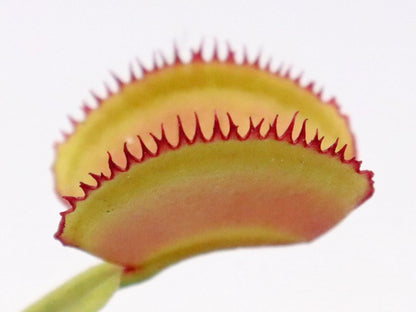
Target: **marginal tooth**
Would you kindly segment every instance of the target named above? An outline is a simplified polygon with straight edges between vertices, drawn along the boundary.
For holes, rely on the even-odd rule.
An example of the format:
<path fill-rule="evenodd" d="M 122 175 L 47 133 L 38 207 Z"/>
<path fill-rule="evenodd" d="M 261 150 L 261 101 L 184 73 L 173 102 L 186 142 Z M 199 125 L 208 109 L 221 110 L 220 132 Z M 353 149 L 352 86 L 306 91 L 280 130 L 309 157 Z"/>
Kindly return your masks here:
<path fill-rule="evenodd" d="M 125 86 L 125 82 L 116 74 L 112 71 L 110 71 L 110 73 L 112 77 L 117 84 L 118 88 L 118 90 L 120 90 Z"/>
<path fill-rule="evenodd" d="M 333 144 L 324 151 L 324 152 L 329 154 L 331 155 L 335 155 L 336 153 L 337 146 L 339 142 L 339 138 L 337 138 Z"/>
<path fill-rule="evenodd" d="M 78 127 L 79 122 L 80 121 L 78 121 L 72 117 L 70 116 L 68 116 L 68 118 L 70 122 L 73 127 L 73 129 L 76 129 L 77 125 Z"/>
<path fill-rule="evenodd" d="M 243 56 L 242 65 L 249 65 L 249 61 L 248 52 L 246 46 L 244 46 L 243 49 Z"/>
<path fill-rule="evenodd" d="M 96 187 L 90 185 L 83 182 L 80 182 L 79 187 L 80 185 L 80 187 L 83 191 L 85 195 L 83 196 L 88 196 L 90 192 L 96 189 Z"/>
<path fill-rule="evenodd" d="M 321 87 L 316 94 L 317 98 L 320 100 L 322 100 L 322 96 L 323 92 L 324 91 L 322 87 Z"/>
<path fill-rule="evenodd" d="M 93 111 L 93 110 L 85 101 L 82 105 L 82 109 L 86 117 L 87 116 Z"/>
<path fill-rule="evenodd" d="M 62 130 L 60 131 L 64 139 L 64 141 L 67 141 L 69 139 L 70 135 L 70 133 L 69 135 L 66 131 Z"/>
<path fill-rule="evenodd" d="M 315 84 L 313 80 L 312 82 L 311 82 L 303 88 L 307 89 L 306 90 L 312 93 L 314 93 L 314 86 Z"/>
<path fill-rule="evenodd" d="M 283 72 L 284 64 L 285 63 L 281 62 L 278 67 L 274 73 L 275 75 L 279 76 L 283 76 Z"/>
<path fill-rule="evenodd" d="M 270 124 L 269 128 L 264 137 L 267 138 L 272 138 L 278 140 L 279 137 L 278 136 L 277 129 L 278 115 L 276 114 L 271 124 Z"/>
<path fill-rule="evenodd" d="M 270 58 L 268 58 L 265 64 L 263 69 L 268 72 L 271 72 L 271 67 L 272 59 Z"/>
<path fill-rule="evenodd" d="M 96 182 L 96 187 L 98 188 L 105 179 L 105 176 L 103 174 L 99 175 L 95 174 L 90 172 L 89 174 Z"/>
<path fill-rule="evenodd" d="M 191 51 L 191 63 L 199 63 L 204 62 L 203 55 L 204 42 L 202 39 L 201 42 L 199 46 L 196 50 Z"/>
<path fill-rule="evenodd" d="M 180 56 L 179 50 L 177 45 L 176 42 L 175 42 L 173 46 L 174 54 L 174 59 L 173 64 L 175 65 L 179 65 L 183 64 L 183 62 Z"/>
<path fill-rule="evenodd" d="M 280 136 L 280 140 L 284 140 L 290 143 L 294 143 L 293 134 L 294 129 L 296 121 L 297 115 L 298 117 L 299 112 L 297 111 L 292 118 L 292 119 L 284 133 Z"/>
<path fill-rule="evenodd" d="M 153 66 L 151 70 L 151 72 L 156 72 L 160 69 L 157 61 L 157 56 L 155 52 L 154 52 L 152 56 L 152 66 Z"/>
<path fill-rule="evenodd" d="M 96 102 L 98 106 L 101 106 L 103 102 L 103 98 L 102 98 L 96 94 L 93 90 L 90 90 L 90 93 L 92 97 L 93 97 Z"/>
<path fill-rule="evenodd" d="M 320 139 L 319 136 L 318 129 L 316 129 L 316 132 L 314 138 L 308 143 L 308 147 L 310 147 L 318 151 L 322 151 L 321 146 L 323 138 Z"/>
<path fill-rule="evenodd" d="M 114 95 L 116 93 L 114 92 L 113 92 L 107 83 L 104 83 L 104 85 L 106 92 L 107 95 L 105 96 L 108 98 Z M 118 90 L 117 91 L 117 92 L 121 90 L 120 89 Z"/>
<path fill-rule="evenodd" d="M 150 72 L 150 70 L 146 68 L 142 62 L 138 59 L 136 59 L 136 61 L 142 73 L 143 78 L 144 77 L 147 76 Z"/>
<path fill-rule="evenodd" d="M 292 79 L 291 76 L 292 66 L 289 66 L 283 75 L 284 77 L 288 79 Z"/>
<path fill-rule="evenodd" d="M 216 62 L 218 62 L 220 60 L 219 57 L 219 53 L 217 40 L 215 38 L 213 48 L 213 52 L 212 56 L 211 61 Z"/>
<path fill-rule="evenodd" d="M 331 97 L 327 102 L 329 102 L 327 103 L 334 106 L 338 109 L 339 109 L 339 105 L 335 97 Z"/>
<path fill-rule="evenodd" d="M 300 142 L 305 146 L 307 146 L 306 135 L 306 129 L 307 119 L 305 119 L 302 124 L 301 130 L 296 140 L 296 144 L 300 143 Z"/>
<path fill-rule="evenodd" d="M 140 159 L 140 161 L 144 161 L 144 160 L 153 156 L 154 156 L 154 154 L 146 145 L 141 137 L 142 136 L 137 136 L 137 137 L 139 141 L 142 153 L 142 155 Z"/>
<path fill-rule="evenodd" d="M 226 138 L 225 137 L 221 128 L 220 123 L 217 112 L 215 112 L 214 116 L 213 133 L 211 137 L 208 141 L 213 141 L 218 138 L 222 139 Z"/>
<path fill-rule="evenodd" d="M 300 86 L 301 84 L 301 80 L 304 74 L 302 71 L 293 81 L 296 85 Z"/>
<path fill-rule="evenodd" d="M 229 125 L 229 133 L 227 137 L 227 139 L 240 139 L 240 137 L 238 131 L 238 127 L 233 120 L 230 113 L 227 112 L 227 116 L 230 127 Z"/>
<path fill-rule="evenodd" d="M 160 51 L 158 51 L 158 55 L 160 58 L 162 63 L 161 68 L 168 67 L 169 65 L 169 63 L 166 58 L 164 54 Z"/>
<path fill-rule="evenodd" d="M 226 43 L 227 48 L 227 52 L 225 62 L 227 63 L 234 64 L 235 62 L 235 53 L 232 48 L 229 42 Z"/>
<path fill-rule="evenodd" d="M 345 157 L 345 153 L 348 145 L 346 143 L 337 153 L 337 154 L 343 162 L 346 160 Z"/>
<path fill-rule="evenodd" d="M 129 151 L 126 141 L 123 146 L 123 151 L 126 158 L 126 166 L 125 170 L 126 170 L 130 169 L 131 165 L 135 163 L 137 163 L 140 161 Z"/>
<path fill-rule="evenodd" d="M 108 164 L 110 171 L 110 179 L 112 179 L 118 171 L 119 172 L 123 172 L 125 170 L 122 168 L 113 161 L 112 156 L 109 151 L 108 153 L 107 151 L 108 157 Z"/>
<path fill-rule="evenodd" d="M 131 62 L 129 65 L 129 80 L 130 82 L 128 83 L 132 83 L 138 80 L 138 78 L 135 73 L 134 70 L 133 65 Z"/>
<path fill-rule="evenodd" d="M 62 196 L 62 197 L 71 207 L 72 208 L 74 209 L 76 206 L 76 204 L 78 200 L 78 198 L 71 196 Z M 66 214 L 66 211 L 60 213 L 62 217 L 63 216 Z"/>
<path fill-rule="evenodd" d="M 178 134 L 178 142 L 176 146 L 173 148 L 177 149 L 186 144 L 188 144 L 193 141 L 191 140 L 190 140 L 186 134 L 180 115 L 177 115 Z"/>

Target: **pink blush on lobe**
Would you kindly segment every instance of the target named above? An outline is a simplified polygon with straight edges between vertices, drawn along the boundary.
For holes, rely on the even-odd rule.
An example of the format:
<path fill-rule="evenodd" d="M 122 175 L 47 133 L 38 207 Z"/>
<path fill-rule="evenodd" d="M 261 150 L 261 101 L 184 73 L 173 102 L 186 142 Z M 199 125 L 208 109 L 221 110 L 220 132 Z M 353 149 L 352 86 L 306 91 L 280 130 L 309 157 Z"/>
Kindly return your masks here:
<path fill-rule="evenodd" d="M 268 245 L 312 240 L 329 229 L 343 218 L 349 211 L 343 207 L 343 201 L 337 200 L 334 195 L 314 188 L 306 182 L 292 181 L 279 182 L 279 177 L 269 175 L 259 178 L 246 173 L 229 176 L 208 176 L 189 179 L 185 182 L 159 186 L 142 194 L 123 211 L 119 211 L 115 217 L 109 216 L 99 223 L 90 238 L 92 243 L 92 251 L 107 260 L 133 267 L 138 266 L 168 249 L 173 250 L 197 238 L 199 244 L 212 245 L 211 249 L 253 245 L 254 241 L 261 245 Z M 259 228 L 268 231 L 269 235 L 255 235 Z M 235 234 L 231 236 L 226 235 L 227 230 Z M 286 237 L 288 241 L 282 241 L 282 237 Z M 240 231 L 241 235 L 234 235 Z"/>

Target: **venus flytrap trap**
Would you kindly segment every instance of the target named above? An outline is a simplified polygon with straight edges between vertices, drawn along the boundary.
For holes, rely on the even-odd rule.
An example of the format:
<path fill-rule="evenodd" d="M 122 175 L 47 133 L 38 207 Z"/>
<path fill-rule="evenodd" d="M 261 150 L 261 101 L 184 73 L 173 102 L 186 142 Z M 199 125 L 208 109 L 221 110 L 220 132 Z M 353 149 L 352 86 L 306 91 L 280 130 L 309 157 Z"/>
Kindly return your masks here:
<path fill-rule="evenodd" d="M 356 147 L 347 118 L 342 114 L 335 100 L 324 101 L 311 83 L 303 86 L 287 72 L 273 72 L 268 65 L 260 67 L 259 57 L 251 63 L 245 54 L 242 62 L 237 62 L 230 47 L 224 60 L 219 58 L 216 47 L 210 60 L 202 59 L 202 47 L 193 53 L 190 62 L 183 62 L 175 48 L 173 63 L 147 69 L 141 65 L 143 75 L 139 80 L 132 70 L 130 81 L 124 82 L 116 76 L 118 92 L 109 91 L 106 98 L 96 97 L 98 109 L 83 106 L 87 117 L 81 122 L 74 122 L 75 131 L 57 146 L 57 157 L 54 165 L 57 191 L 67 204 L 56 236 L 63 244 L 79 248 L 104 259 L 107 263 L 91 269 L 72 280 L 31 307 L 26 311 L 97 311 L 119 287 L 139 282 L 157 273 L 164 268 L 187 257 L 224 248 L 287 244 L 310 241 L 329 230 L 373 193 L 372 172 L 359 169 L 361 164 L 356 158 Z"/>

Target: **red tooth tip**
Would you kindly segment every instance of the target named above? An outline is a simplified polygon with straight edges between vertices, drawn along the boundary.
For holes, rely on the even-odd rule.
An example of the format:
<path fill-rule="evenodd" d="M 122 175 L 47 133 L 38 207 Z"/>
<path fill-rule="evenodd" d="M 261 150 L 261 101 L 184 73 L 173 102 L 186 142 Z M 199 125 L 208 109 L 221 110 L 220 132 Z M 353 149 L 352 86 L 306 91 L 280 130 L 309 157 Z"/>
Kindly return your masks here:
<path fill-rule="evenodd" d="M 150 132 L 149 133 L 149 134 L 153 139 L 157 145 L 158 147 L 159 145 L 160 144 L 162 140 L 157 137 L 157 136 Z"/>
<path fill-rule="evenodd" d="M 299 86 L 300 84 L 300 82 L 303 76 L 303 72 L 301 72 L 293 81 L 295 84 Z"/>
<path fill-rule="evenodd" d="M 314 84 L 315 84 L 313 81 L 309 83 L 305 88 L 306 90 L 312 93 L 313 93 L 314 89 Z"/>
<path fill-rule="evenodd" d="M 278 138 L 277 127 L 278 115 L 275 115 L 275 117 L 270 125 L 270 126 L 265 136 L 265 138 L 271 137 L 277 140 Z"/>
<path fill-rule="evenodd" d="M 338 109 L 339 109 L 339 105 L 335 97 L 332 97 L 328 102 L 329 104 L 334 106 Z"/>
<path fill-rule="evenodd" d="M 125 170 L 128 170 L 134 162 L 135 163 L 139 162 L 139 161 L 129 150 L 127 146 L 127 145 L 126 141 L 123 146 L 123 151 L 126 158 L 126 166 Z"/>
<path fill-rule="evenodd" d="M 213 52 L 212 56 L 212 60 L 213 62 L 217 62 L 219 61 L 219 57 L 218 44 L 216 40 L 214 40 Z"/>
<path fill-rule="evenodd" d="M 177 117 L 178 133 L 178 142 L 176 146 L 174 147 L 175 149 L 179 148 L 183 145 L 187 143 L 189 144 L 191 141 L 186 134 L 183 126 L 182 121 L 179 115 L 175 116 Z"/>
<path fill-rule="evenodd" d="M 107 152 L 108 156 L 108 164 L 110 171 L 110 179 L 111 179 L 115 176 L 116 172 L 123 172 L 124 170 L 114 162 L 110 153 L 111 152 Z"/>
<path fill-rule="evenodd" d="M 161 127 L 161 135 L 160 142 L 162 143 L 166 143 L 171 149 L 173 146 L 169 141 L 166 135 L 164 124 L 162 122 Z"/>
<path fill-rule="evenodd" d="M 284 133 L 280 136 L 280 140 L 284 140 L 290 143 L 295 143 L 295 141 L 293 138 L 293 132 L 297 116 L 298 116 L 299 112 L 297 111 L 294 115 L 290 123 Z"/>
<path fill-rule="evenodd" d="M 211 137 L 208 141 L 214 141 L 218 137 L 222 139 L 226 138 L 225 137 L 221 128 L 219 118 L 216 112 L 215 112 L 214 116 L 213 133 Z"/>
<path fill-rule="evenodd" d="M 162 152 L 162 150 L 167 149 L 174 149 L 174 147 L 168 139 L 166 135 L 166 134 L 163 122 L 161 125 L 161 136 L 159 140 L 154 142 L 157 142 L 158 153 Z"/>
<path fill-rule="evenodd" d="M 87 116 L 91 113 L 93 109 L 88 106 L 89 105 L 84 102 L 82 106 L 82 109 L 85 115 L 86 116 Z"/>
<path fill-rule="evenodd" d="M 265 137 L 261 134 L 261 128 L 264 123 L 265 119 L 263 118 L 262 118 L 255 128 L 255 133 L 257 134 L 257 138 L 262 139 Z"/>
<path fill-rule="evenodd" d="M 314 140 L 319 141 L 319 131 L 320 130 L 316 129 L 315 135 L 313 139 Z"/>
<path fill-rule="evenodd" d="M 173 46 L 174 54 L 174 60 L 173 64 L 175 65 L 179 65 L 183 63 L 179 53 L 179 50 L 176 43 L 175 42 Z"/>
<path fill-rule="evenodd" d="M 96 188 L 83 182 L 80 182 L 79 187 L 80 185 L 80 187 L 83 191 L 86 197 L 90 192 Z"/>
<path fill-rule="evenodd" d="M 232 118 L 230 113 L 227 112 L 227 117 L 229 124 L 229 132 L 227 136 L 227 140 L 230 139 L 240 139 L 240 137 L 238 133 L 238 127 L 234 122 Z"/>
<path fill-rule="evenodd" d="M 151 72 L 157 72 L 159 70 L 159 66 L 158 66 L 156 53 L 153 53 L 152 60 L 153 64 L 153 68 L 152 68 Z"/>
<path fill-rule="evenodd" d="M 306 138 L 306 128 L 307 120 L 309 119 L 305 119 L 302 124 L 301 130 L 296 140 L 296 143 L 302 142 L 305 147 L 307 145 Z"/>
<path fill-rule="evenodd" d="M 283 63 L 280 63 L 279 67 L 277 68 L 274 74 L 278 76 L 282 76 L 283 69 L 284 65 Z"/>
<path fill-rule="evenodd" d="M 249 119 L 249 128 L 248 132 L 251 133 L 249 132 L 254 132 L 256 130 L 256 126 L 254 126 L 253 118 L 250 116 Z"/>
<path fill-rule="evenodd" d="M 264 67 L 264 69 L 265 71 L 270 72 L 271 70 L 271 62 L 272 62 L 271 58 L 269 58 L 266 63 Z"/>
<path fill-rule="evenodd" d="M 192 57 L 191 62 L 194 63 L 200 63 L 204 62 L 202 54 L 203 48 L 203 42 L 201 42 L 201 44 L 199 48 L 197 48 L 197 50 L 192 51 Z"/>
<path fill-rule="evenodd" d="M 64 138 L 64 141 L 67 141 L 69 139 L 70 135 L 66 132 L 62 130 L 61 129 L 61 133 Z"/>
<path fill-rule="evenodd" d="M 151 71 L 147 69 L 139 59 L 136 60 L 136 61 L 141 71 L 143 76 L 145 76 L 149 74 L 150 72 Z"/>
<path fill-rule="evenodd" d="M 130 84 L 131 83 L 137 81 L 137 77 L 134 71 L 133 66 L 130 62 L 129 67 Z"/>
<path fill-rule="evenodd" d="M 142 155 L 140 159 L 140 161 L 144 161 L 145 159 L 154 155 L 155 154 L 151 152 L 145 144 L 141 137 L 142 136 L 137 136 L 138 139 L 141 147 Z"/>
<path fill-rule="evenodd" d="M 260 51 L 255 59 L 252 64 L 252 66 L 258 69 L 260 69 L 260 63 L 261 55 L 261 51 Z"/>
<path fill-rule="evenodd" d="M 290 79 L 291 79 L 291 70 L 292 70 L 291 66 L 290 66 L 283 75 L 285 78 Z"/>
<path fill-rule="evenodd" d="M 318 92 L 317 91 L 316 95 L 320 101 L 321 99 L 322 101 L 323 88 L 320 88 Z"/>
<path fill-rule="evenodd" d="M 234 64 L 235 62 L 235 53 L 232 49 L 231 45 L 227 42 L 227 55 L 225 61 L 227 63 Z"/>
<path fill-rule="evenodd" d="M 74 209 L 76 207 L 76 203 L 79 199 L 77 197 L 69 196 L 62 196 L 62 197 L 71 207 L 72 208 Z M 61 212 L 61 216 L 62 215 L 66 212 Z"/>
<path fill-rule="evenodd" d="M 99 96 L 92 90 L 90 90 L 90 93 L 95 100 L 99 107 L 100 105 L 101 107 L 101 105 L 103 101 L 103 99 Z"/>
<path fill-rule="evenodd" d="M 162 62 L 161 68 L 168 67 L 169 65 L 169 64 L 164 54 L 160 51 L 158 51 L 158 54 Z M 156 58 L 155 56 L 155 61 L 153 62 L 156 62 Z"/>
<path fill-rule="evenodd" d="M 346 144 L 337 152 L 337 156 L 338 154 L 343 162 L 345 161 L 345 153 L 348 145 Z"/>
<path fill-rule="evenodd" d="M 102 175 L 98 175 L 90 172 L 89 175 L 95 180 L 97 184 L 96 187 L 99 187 L 104 179 L 104 176 Z"/>
<path fill-rule="evenodd" d="M 199 140 L 203 142 L 208 142 L 208 141 L 205 136 L 202 130 L 201 124 L 199 118 L 199 117 L 196 112 L 194 112 L 195 118 L 195 131 L 194 136 L 192 140 L 192 143 L 197 142 L 195 141 Z"/>
<path fill-rule="evenodd" d="M 339 142 L 339 138 L 335 139 L 337 140 L 324 152 L 332 155 L 335 155 L 336 153 L 336 149 Z"/>
<path fill-rule="evenodd" d="M 79 123 L 77 120 L 70 116 L 68 116 L 68 118 L 70 122 L 74 129 L 76 128 Z"/>
<path fill-rule="evenodd" d="M 257 125 L 256 127 L 255 125 L 255 131 L 259 132 L 260 133 L 261 128 L 265 120 L 265 118 L 262 118 Z"/>
<path fill-rule="evenodd" d="M 125 82 L 118 76 L 112 71 L 110 71 L 110 73 L 113 78 L 116 82 L 120 90 L 121 89 L 122 89 L 125 84 Z"/>
<path fill-rule="evenodd" d="M 107 98 L 110 97 L 115 94 L 108 85 L 107 83 L 104 83 L 105 89 L 107 94 Z"/>
<path fill-rule="evenodd" d="M 249 65 L 249 61 L 247 48 L 244 45 L 243 50 L 243 56 L 242 65 Z"/>
<path fill-rule="evenodd" d="M 311 142 L 308 143 L 308 146 L 317 150 L 321 150 L 321 146 L 322 140 L 319 139 L 318 129 L 316 129 L 316 133 L 314 137 Z"/>
<path fill-rule="evenodd" d="M 350 160 L 346 162 L 353 166 L 356 172 L 359 172 L 360 170 L 360 166 L 361 168 L 362 161 L 357 161 L 355 157 Z"/>

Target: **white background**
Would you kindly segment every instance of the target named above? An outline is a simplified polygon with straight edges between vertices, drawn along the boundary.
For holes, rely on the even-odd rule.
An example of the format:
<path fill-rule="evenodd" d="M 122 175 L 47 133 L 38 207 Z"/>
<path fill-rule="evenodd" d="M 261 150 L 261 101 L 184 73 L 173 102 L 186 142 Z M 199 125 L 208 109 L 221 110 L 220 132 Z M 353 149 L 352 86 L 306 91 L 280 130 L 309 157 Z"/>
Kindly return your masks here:
<path fill-rule="evenodd" d="M 109 69 L 126 76 L 129 62 L 138 57 L 149 64 L 153 51 L 159 49 L 170 55 L 173 41 L 177 42 L 186 57 L 189 47 L 196 47 L 203 36 L 209 44 L 216 37 L 222 44 L 228 39 L 240 52 L 244 43 L 253 57 L 261 47 L 265 58 L 273 56 L 275 68 L 281 61 L 293 66 L 295 74 L 304 70 L 307 79 L 316 79 L 319 86 L 325 86 L 325 96 L 337 95 L 344 111 L 350 115 L 365 169 L 375 171 L 376 194 L 337 227 L 313 243 L 305 245 L 220 252 L 194 258 L 169 268 L 149 281 L 118 292 L 103 311 L 416 311 L 415 295 L 416 227 L 414 143 L 415 137 L 416 5 L 414 1 L 105 1 L 0 1 L 0 187 L 0 311 L 18 311 L 56 286 L 100 260 L 78 250 L 64 247 L 52 237 L 60 220 L 58 212 L 65 209 L 54 195 L 50 168 L 53 161 L 53 142 L 61 138 L 59 130 L 71 129 L 65 115 L 82 116 L 79 108 L 83 99 L 90 100 L 89 89 L 103 92 L 103 80 L 111 83 Z"/>

